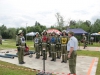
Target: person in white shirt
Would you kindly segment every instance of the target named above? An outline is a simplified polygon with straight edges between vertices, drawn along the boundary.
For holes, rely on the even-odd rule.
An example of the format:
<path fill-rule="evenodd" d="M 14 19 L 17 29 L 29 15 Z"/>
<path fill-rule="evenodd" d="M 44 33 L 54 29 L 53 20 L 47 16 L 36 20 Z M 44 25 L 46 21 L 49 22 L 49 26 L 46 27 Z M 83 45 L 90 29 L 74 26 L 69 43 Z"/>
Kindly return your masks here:
<path fill-rule="evenodd" d="M 68 54 L 69 65 L 70 73 L 67 75 L 76 75 L 76 62 L 77 52 L 76 52 L 78 48 L 78 41 L 76 37 L 74 37 L 74 33 L 70 31 L 68 33 L 68 37 L 70 38 L 67 44 L 67 48 Z"/>

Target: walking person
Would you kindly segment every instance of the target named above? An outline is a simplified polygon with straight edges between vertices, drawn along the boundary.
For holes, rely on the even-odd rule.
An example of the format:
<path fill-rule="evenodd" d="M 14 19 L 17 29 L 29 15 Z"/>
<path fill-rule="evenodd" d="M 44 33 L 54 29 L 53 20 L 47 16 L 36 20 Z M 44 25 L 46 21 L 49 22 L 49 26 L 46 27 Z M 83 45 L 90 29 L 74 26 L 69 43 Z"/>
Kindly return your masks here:
<path fill-rule="evenodd" d="M 87 36 L 86 38 L 85 34 L 83 34 L 83 38 L 84 48 L 83 48 L 84 50 L 86 46 L 87 48 Z"/>
<path fill-rule="evenodd" d="M 68 57 L 69 63 L 69 67 L 70 73 L 66 75 L 76 75 L 76 63 L 77 53 L 78 45 L 78 41 L 76 37 L 74 37 L 74 33 L 70 31 L 68 33 L 68 37 L 70 38 L 67 45 Z"/>

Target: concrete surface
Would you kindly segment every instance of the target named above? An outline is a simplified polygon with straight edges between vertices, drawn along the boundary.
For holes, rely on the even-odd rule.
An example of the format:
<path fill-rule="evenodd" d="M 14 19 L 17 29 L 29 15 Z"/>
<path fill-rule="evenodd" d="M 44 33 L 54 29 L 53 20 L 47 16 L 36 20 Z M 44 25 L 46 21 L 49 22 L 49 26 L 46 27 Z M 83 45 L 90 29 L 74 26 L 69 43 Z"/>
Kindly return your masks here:
<path fill-rule="evenodd" d="M 77 75 L 95 75 L 96 70 L 98 62 L 98 58 L 96 57 L 81 56 L 78 56 L 77 59 L 77 64 L 76 69 Z M 35 55 L 34 53 L 32 58 L 29 57 L 29 55 L 25 56 L 24 55 L 24 60 L 26 63 L 22 65 L 18 64 L 18 58 L 16 57 L 13 59 L 8 58 L 4 58 L 0 57 L 0 60 L 15 64 L 21 66 L 30 67 L 28 68 L 36 69 L 42 71 L 43 71 L 43 64 L 42 55 L 40 59 L 35 59 Z M 48 57 L 46 61 L 44 62 L 46 63 L 45 66 L 46 72 L 51 72 L 58 75 L 67 75 L 68 72 L 69 74 L 69 68 L 68 63 L 61 63 L 61 59 L 57 59 L 56 62 L 52 61 L 49 61 L 52 59 Z M 2 50 L 1 49 L 0 54 L 4 55 L 5 53 L 3 52 L 9 51 L 10 54 L 16 54 L 17 51 L 13 50 Z"/>
<path fill-rule="evenodd" d="M 94 51 L 100 51 L 100 47 L 88 47 L 88 46 L 84 49 L 83 48 L 82 46 L 79 46 L 79 50 L 87 50 Z"/>

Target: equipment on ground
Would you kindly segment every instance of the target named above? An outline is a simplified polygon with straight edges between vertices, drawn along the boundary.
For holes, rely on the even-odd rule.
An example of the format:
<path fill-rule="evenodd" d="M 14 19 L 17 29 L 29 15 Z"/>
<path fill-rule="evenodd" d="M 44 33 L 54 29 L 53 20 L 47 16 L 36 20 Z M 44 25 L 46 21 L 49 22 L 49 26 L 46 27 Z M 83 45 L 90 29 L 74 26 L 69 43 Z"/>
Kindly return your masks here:
<path fill-rule="evenodd" d="M 30 55 L 31 58 L 33 56 L 31 55 L 36 53 L 33 51 L 29 51 L 26 53 L 23 54 L 26 55 Z M 12 54 L 5 54 L 5 56 L 16 57 L 18 57 L 17 52 L 16 55 Z"/>
<path fill-rule="evenodd" d="M 9 56 L 18 57 L 17 55 L 11 54 L 5 54 L 5 56 Z"/>
<path fill-rule="evenodd" d="M 14 59 L 14 56 L 12 56 L 0 55 L 0 57 L 9 58 Z"/>
<path fill-rule="evenodd" d="M 24 51 L 24 55 L 28 55 L 35 54 L 35 52 L 33 51 L 29 51 L 29 47 L 27 47 L 27 44 Z"/>

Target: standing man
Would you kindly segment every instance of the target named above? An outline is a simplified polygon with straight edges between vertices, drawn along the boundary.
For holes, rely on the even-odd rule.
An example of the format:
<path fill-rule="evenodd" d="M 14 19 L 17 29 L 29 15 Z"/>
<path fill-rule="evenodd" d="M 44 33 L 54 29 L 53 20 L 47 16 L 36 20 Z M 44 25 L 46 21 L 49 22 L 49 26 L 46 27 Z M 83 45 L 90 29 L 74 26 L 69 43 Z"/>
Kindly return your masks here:
<path fill-rule="evenodd" d="M 83 38 L 84 48 L 84 50 L 86 46 L 87 48 L 87 36 L 86 38 L 85 34 L 83 34 Z"/>
<path fill-rule="evenodd" d="M 34 43 L 36 54 L 36 59 L 39 59 L 40 57 L 40 48 L 41 40 L 39 36 L 39 33 L 37 31 L 34 39 Z"/>
<path fill-rule="evenodd" d="M 66 49 L 67 47 L 68 39 L 67 35 L 66 30 L 63 30 L 62 32 L 61 43 L 61 47 L 62 55 L 62 59 L 61 63 L 67 63 L 67 58 L 68 60 L 67 56 L 67 52 Z"/>
<path fill-rule="evenodd" d="M 16 35 L 16 44 L 18 52 L 18 56 L 19 64 L 24 64 L 26 62 L 22 61 L 25 59 L 23 59 L 24 55 L 25 45 L 26 41 L 25 43 L 25 39 L 23 35 L 23 31 L 21 30 L 19 30 L 18 33 L 18 35 Z"/>
<path fill-rule="evenodd" d="M 78 41 L 76 37 L 74 37 L 74 33 L 70 31 L 68 33 L 68 37 L 70 38 L 67 45 L 68 57 L 69 61 L 69 65 L 70 73 L 66 75 L 76 75 L 76 62 L 77 52 L 76 52 L 78 48 Z"/>

